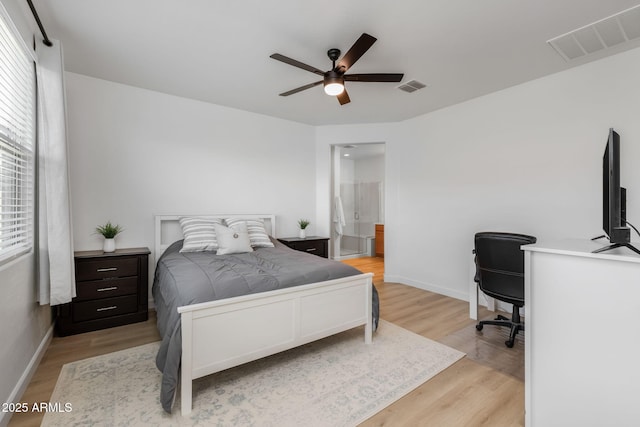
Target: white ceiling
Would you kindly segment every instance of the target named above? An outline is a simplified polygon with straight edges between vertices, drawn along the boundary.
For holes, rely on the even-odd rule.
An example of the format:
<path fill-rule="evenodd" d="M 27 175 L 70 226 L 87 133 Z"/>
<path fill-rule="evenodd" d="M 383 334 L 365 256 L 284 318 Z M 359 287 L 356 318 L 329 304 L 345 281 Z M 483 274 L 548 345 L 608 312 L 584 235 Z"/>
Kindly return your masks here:
<path fill-rule="evenodd" d="M 629 49 L 640 46 L 640 40 L 619 45 L 567 63 L 546 41 L 636 5 L 638 0 L 372 0 L 359 0 L 315 2 L 292 0 L 33 0 L 50 38 L 62 40 L 64 48 L 66 70 L 116 82 L 314 125 L 400 121 Z M 425 89 L 409 94 L 396 89 L 397 83 L 370 83 L 346 82 L 351 102 L 341 107 L 337 100 L 324 94 L 321 85 L 285 98 L 278 93 L 319 80 L 317 75 L 271 59 L 269 55 L 276 52 L 324 70 L 332 66 L 325 52 L 335 46 L 345 52 L 364 31 L 379 39 L 351 69 L 351 73 L 404 72 L 406 81 L 416 79 L 429 85 Z"/>

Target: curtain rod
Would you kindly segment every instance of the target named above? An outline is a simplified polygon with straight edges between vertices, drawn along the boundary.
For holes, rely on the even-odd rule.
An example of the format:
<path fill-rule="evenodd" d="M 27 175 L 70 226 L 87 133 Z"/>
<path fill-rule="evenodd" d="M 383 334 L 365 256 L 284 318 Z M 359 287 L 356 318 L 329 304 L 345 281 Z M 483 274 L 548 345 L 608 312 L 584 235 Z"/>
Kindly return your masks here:
<path fill-rule="evenodd" d="M 49 47 L 53 45 L 49 38 L 48 37 L 39 17 L 39 16 L 32 2 L 32 0 L 27 0 L 27 4 L 28 3 L 32 13 L 41 32 L 44 40 L 43 41 L 45 45 Z"/>

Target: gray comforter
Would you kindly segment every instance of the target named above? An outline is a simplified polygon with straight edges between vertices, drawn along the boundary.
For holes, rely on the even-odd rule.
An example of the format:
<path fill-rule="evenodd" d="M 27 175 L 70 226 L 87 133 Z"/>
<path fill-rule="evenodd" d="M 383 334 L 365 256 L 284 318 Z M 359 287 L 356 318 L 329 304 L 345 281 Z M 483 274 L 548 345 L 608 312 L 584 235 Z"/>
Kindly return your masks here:
<path fill-rule="evenodd" d="M 274 239 L 275 248 L 257 248 L 254 252 L 230 255 L 216 255 L 209 252 L 179 253 L 183 241 L 173 243 L 158 260 L 152 290 L 157 313 L 157 325 L 162 338 L 162 342 L 156 358 L 156 365 L 163 374 L 161 388 L 161 403 L 165 411 L 170 412 L 177 387 L 181 355 L 181 332 L 180 317 L 177 311 L 178 307 L 192 304 L 273 290 L 360 274 L 359 270 L 342 263 L 328 260 L 317 256 L 292 250 Z M 377 290 L 373 287 L 373 315 L 374 331 L 377 326 L 379 313 Z"/>

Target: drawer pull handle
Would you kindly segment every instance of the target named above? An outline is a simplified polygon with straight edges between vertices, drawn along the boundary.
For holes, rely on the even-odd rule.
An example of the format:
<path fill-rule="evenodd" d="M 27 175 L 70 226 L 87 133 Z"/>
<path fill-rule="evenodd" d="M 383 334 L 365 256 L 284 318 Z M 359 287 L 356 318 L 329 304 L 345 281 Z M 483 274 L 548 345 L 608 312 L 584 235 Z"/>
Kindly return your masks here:
<path fill-rule="evenodd" d="M 317 248 L 309 248 L 305 250 L 308 252 L 312 252 L 317 250 Z"/>
<path fill-rule="evenodd" d="M 96 311 L 98 312 L 112 310 L 117 309 L 117 306 L 110 306 L 108 307 L 98 308 Z"/>
<path fill-rule="evenodd" d="M 97 289 L 98 292 L 102 292 L 107 291 L 117 290 L 118 288 L 117 286 L 114 286 L 110 287 Z"/>
<path fill-rule="evenodd" d="M 97 272 L 102 272 L 117 271 L 117 267 L 111 267 L 109 268 L 101 268 L 97 269 Z"/>

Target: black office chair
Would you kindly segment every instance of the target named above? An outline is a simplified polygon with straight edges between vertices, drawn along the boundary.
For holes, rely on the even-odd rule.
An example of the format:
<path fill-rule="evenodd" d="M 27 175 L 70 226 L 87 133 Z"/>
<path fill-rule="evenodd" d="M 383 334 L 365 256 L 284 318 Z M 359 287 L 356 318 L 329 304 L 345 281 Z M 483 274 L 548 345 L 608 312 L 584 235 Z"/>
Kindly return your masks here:
<path fill-rule="evenodd" d="M 524 306 L 524 252 L 520 249 L 522 245 L 536 243 L 536 237 L 519 234 L 496 232 L 480 232 L 475 235 L 475 254 L 476 274 L 474 279 L 485 294 L 498 300 L 513 304 L 513 310 L 511 319 L 499 315 L 493 320 L 480 321 L 476 326 L 477 331 L 481 331 L 484 325 L 508 326 L 511 330 L 509 339 L 504 343 L 507 347 L 512 348 L 518 331 L 524 331 L 524 324 L 521 320 L 519 308 Z"/>

